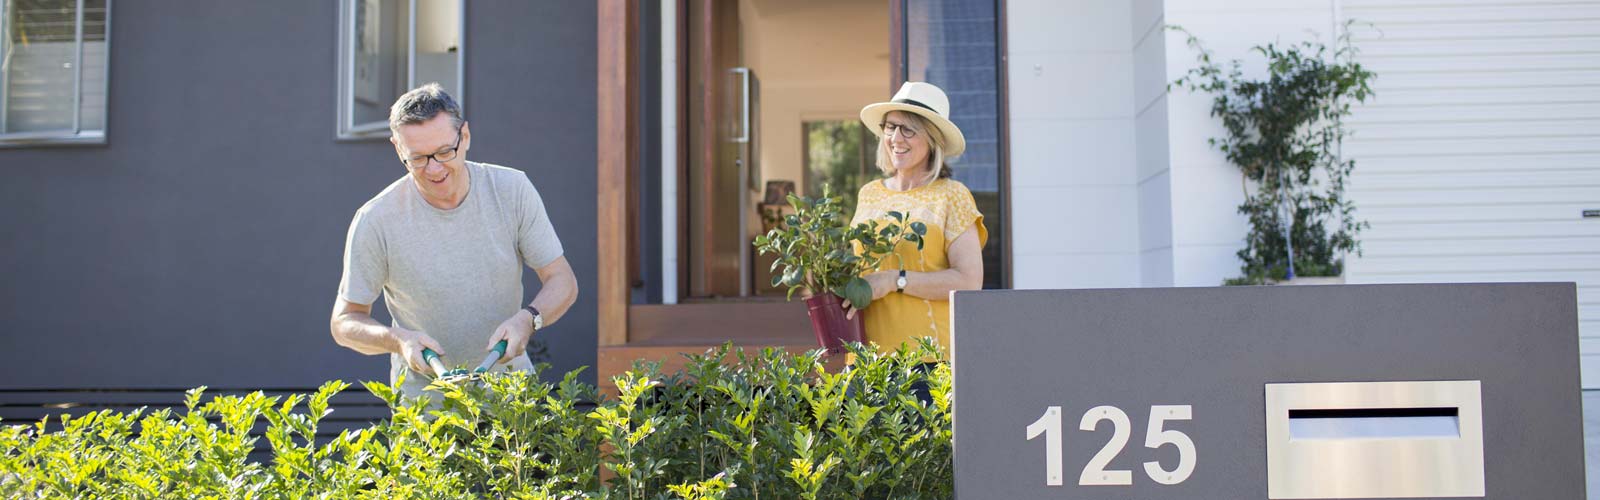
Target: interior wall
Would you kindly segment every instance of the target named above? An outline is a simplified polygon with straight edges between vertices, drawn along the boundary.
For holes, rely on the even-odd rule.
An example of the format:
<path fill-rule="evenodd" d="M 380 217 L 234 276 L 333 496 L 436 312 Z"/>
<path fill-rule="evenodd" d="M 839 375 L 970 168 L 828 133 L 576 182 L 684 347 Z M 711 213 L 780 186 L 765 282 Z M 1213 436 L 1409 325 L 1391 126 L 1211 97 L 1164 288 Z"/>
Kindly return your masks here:
<path fill-rule="evenodd" d="M 457 27 L 460 21 L 460 0 L 421 0 L 417 2 L 418 29 L 417 50 L 421 53 L 445 53 L 459 45 L 459 36 Z"/>
<path fill-rule="evenodd" d="M 891 91 L 883 87 L 889 73 L 889 21 L 886 1 L 820 0 L 801 2 L 781 0 L 740 0 L 740 9 L 744 64 L 752 69 L 760 83 L 760 163 L 762 180 L 794 180 L 797 190 L 802 188 L 804 177 L 802 123 L 807 120 L 855 119 L 864 105 L 889 99 Z"/>

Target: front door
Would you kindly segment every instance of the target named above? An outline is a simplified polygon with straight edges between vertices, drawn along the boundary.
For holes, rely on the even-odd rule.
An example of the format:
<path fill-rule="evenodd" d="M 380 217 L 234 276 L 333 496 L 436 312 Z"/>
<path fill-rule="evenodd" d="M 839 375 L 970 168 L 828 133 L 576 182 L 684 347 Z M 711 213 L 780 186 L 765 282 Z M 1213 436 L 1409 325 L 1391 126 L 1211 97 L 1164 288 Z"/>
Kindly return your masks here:
<path fill-rule="evenodd" d="M 853 195 L 864 179 L 859 170 L 871 140 L 862 141 L 856 116 L 861 106 L 885 98 L 884 82 L 890 74 L 888 3 L 845 0 L 787 1 L 783 0 L 690 0 L 685 11 L 687 105 L 681 122 L 687 131 L 684 197 L 688 197 L 684 224 L 686 289 L 677 294 L 682 302 L 782 300 L 782 291 L 771 287 L 770 261 L 756 255 L 751 242 L 781 214 L 784 195 L 790 193 L 819 195 L 823 183 L 834 183 L 835 192 Z M 833 169 L 808 167 L 808 163 L 828 162 L 833 156 L 817 157 L 808 153 L 844 151 L 852 165 L 849 178 L 826 178 Z M 829 142 L 835 137 L 844 139 L 843 145 Z M 817 132 L 841 130 L 838 134 Z"/>

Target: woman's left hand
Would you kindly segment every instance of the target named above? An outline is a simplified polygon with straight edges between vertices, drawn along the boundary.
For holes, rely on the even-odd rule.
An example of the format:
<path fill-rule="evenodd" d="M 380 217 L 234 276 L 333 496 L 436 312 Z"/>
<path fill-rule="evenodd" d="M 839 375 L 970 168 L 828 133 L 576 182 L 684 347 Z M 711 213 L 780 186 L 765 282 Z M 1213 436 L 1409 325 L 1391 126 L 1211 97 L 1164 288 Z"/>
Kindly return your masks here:
<path fill-rule="evenodd" d="M 898 270 L 887 270 L 870 273 L 864 277 L 871 287 L 872 291 L 872 300 L 876 301 L 897 290 Z M 847 299 L 843 304 L 847 320 L 852 320 L 857 311 Z"/>

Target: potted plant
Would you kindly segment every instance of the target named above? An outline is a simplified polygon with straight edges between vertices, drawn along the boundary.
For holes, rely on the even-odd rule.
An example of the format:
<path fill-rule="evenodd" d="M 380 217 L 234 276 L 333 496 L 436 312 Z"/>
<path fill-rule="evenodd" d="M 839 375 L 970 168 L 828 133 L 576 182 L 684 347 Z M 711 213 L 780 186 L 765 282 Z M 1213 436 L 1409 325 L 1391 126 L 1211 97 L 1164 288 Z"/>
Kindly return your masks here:
<path fill-rule="evenodd" d="M 888 223 L 865 222 L 851 226 L 845 214 L 841 197 L 833 195 L 831 188 L 825 185 L 821 197 L 816 198 L 787 195 L 787 201 L 794 211 L 783 216 L 780 225 L 755 239 L 754 244 L 762 255 L 773 252 L 777 257 L 770 269 L 775 273 L 771 285 L 788 287 L 786 297 L 791 300 L 797 291 L 804 297 L 818 342 L 831 353 L 843 352 L 845 343 L 862 341 L 862 318 L 859 314 L 847 321 L 842 305 L 847 299 L 856 310 L 864 310 L 872 300 L 871 286 L 861 275 L 876 268 L 901 242 L 913 242 L 921 251 L 927 227 L 919 222 L 906 223 L 906 214 L 895 212 L 888 213 Z"/>
<path fill-rule="evenodd" d="M 1267 75 L 1261 79 L 1245 78 L 1236 59 L 1226 69 L 1217 63 L 1196 37 L 1178 27 L 1171 28 L 1188 36 L 1188 45 L 1196 50 L 1199 65 L 1175 81 L 1172 85 L 1214 94 L 1211 115 L 1221 120 L 1228 135 L 1208 140 L 1240 169 L 1247 183 L 1245 199 L 1237 211 L 1248 218 L 1251 228 L 1239 253 L 1243 276 L 1225 281 L 1229 285 L 1271 284 L 1296 281 L 1297 277 L 1341 277 L 1346 254 L 1360 255 L 1359 232 L 1370 225 L 1354 217 L 1355 205 L 1344 196 L 1345 185 L 1356 163 L 1340 154 L 1342 139 L 1350 133 L 1342 123 L 1353 102 L 1363 102 L 1373 94 L 1368 82 L 1376 76 L 1353 59 L 1356 50 L 1350 45 L 1348 23 L 1333 50 L 1315 41 L 1288 45 L 1269 44 L 1251 48 L 1266 59 Z"/>

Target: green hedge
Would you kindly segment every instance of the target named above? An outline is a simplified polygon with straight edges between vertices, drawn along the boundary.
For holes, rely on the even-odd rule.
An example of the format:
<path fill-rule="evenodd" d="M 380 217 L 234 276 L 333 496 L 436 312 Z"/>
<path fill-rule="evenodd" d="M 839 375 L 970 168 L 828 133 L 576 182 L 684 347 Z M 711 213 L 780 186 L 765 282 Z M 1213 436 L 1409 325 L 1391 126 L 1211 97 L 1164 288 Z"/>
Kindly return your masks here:
<path fill-rule="evenodd" d="M 595 387 L 578 382 L 576 370 L 554 385 L 524 372 L 489 376 L 481 384 L 441 385 L 442 405 L 400 399 L 392 386 L 368 381 L 367 389 L 392 407 L 392 418 L 330 439 L 314 439 L 320 419 L 329 414 L 328 399 L 349 386 L 339 381 L 328 382 L 313 394 L 270 398 L 260 393 L 203 399 L 204 388 L 189 391 L 186 411 L 102 411 L 59 420 L 62 429 L 46 432 L 46 423 L 0 426 L 0 498 L 595 498 L 642 499 L 951 498 L 953 490 L 951 452 L 951 377 L 947 362 L 925 372 L 921 361 L 939 356 L 936 346 L 926 339 L 922 345 L 883 355 L 858 347 L 855 366 L 837 374 L 824 371 L 819 352 L 799 356 L 772 349 L 753 354 L 726 346 L 689 359 L 683 372 L 663 376 L 655 365 L 642 365 L 615 379 L 620 397 L 597 400 Z M 268 458 L 251 459 L 258 443 L 251 429 L 264 419 Z M 926 383 L 933 403 L 924 405 L 911 392 L 914 383 Z"/>

